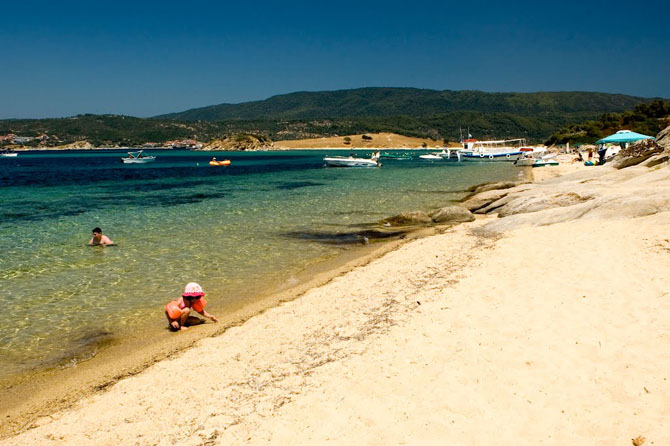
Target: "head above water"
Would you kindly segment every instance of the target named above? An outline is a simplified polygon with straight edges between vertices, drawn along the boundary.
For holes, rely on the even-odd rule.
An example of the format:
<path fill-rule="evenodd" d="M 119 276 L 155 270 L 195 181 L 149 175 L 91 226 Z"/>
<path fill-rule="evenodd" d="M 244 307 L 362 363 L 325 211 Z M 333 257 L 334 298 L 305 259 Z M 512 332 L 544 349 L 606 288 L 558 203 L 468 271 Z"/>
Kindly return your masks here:
<path fill-rule="evenodd" d="M 93 229 L 92 232 L 94 236 L 97 235 L 101 235 L 102 233 L 102 231 L 100 227 L 97 227 Z"/>
<path fill-rule="evenodd" d="M 187 298 L 199 298 L 205 295 L 200 285 L 194 282 L 186 284 L 182 297 Z"/>

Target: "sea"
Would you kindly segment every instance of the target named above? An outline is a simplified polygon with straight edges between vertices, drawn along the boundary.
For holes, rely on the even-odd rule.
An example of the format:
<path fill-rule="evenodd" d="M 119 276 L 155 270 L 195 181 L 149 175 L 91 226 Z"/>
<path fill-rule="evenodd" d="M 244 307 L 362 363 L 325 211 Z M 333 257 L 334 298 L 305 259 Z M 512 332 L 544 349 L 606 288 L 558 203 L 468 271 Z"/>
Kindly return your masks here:
<path fill-rule="evenodd" d="M 416 159 L 421 152 L 414 151 L 412 160 L 385 160 L 381 168 L 355 169 L 324 167 L 324 155 L 347 155 L 350 151 L 316 150 L 253 152 L 209 152 L 166 150 L 144 151 L 158 158 L 149 164 L 122 164 L 120 159 L 126 152 L 114 150 L 58 152 L 21 152 L 17 158 L 0 158 L 0 306 L 3 316 L 0 326 L 0 380 L 38 369 L 73 366 L 100 334 L 120 340 L 141 328 L 149 335 L 167 331 L 163 305 L 180 295 L 186 282 L 201 283 L 210 302 L 209 311 L 220 316 L 229 306 L 250 304 L 263 293 L 293 285 L 301 273 L 366 243 L 383 243 L 381 219 L 406 211 L 429 210 L 451 204 L 464 196 L 467 186 L 492 181 L 519 179 L 521 171 L 510 163 L 427 161 Z M 93 227 L 98 227 L 117 244 L 111 247 L 87 247 Z M 212 157 L 232 160 L 229 167 L 211 167 L 208 163 Z M 354 154 L 369 157 L 372 152 L 360 150 Z"/>

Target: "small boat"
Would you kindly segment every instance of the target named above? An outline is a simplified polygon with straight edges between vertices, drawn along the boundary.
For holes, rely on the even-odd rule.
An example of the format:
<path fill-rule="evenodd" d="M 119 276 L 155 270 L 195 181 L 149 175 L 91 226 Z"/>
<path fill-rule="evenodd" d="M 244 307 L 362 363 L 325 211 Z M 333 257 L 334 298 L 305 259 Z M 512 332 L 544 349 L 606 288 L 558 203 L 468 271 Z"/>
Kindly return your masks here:
<path fill-rule="evenodd" d="M 411 155 L 406 153 L 397 154 L 389 153 L 382 153 L 380 156 L 381 159 L 403 160 L 408 160 L 412 159 Z"/>
<path fill-rule="evenodd" d="M 0 152 L 0 156 L 5 157 L 17 157 L 18 155 L 18 153 L 10 150 L 5 150 Z"/>
<path fill-rule="evenodd" d="M 536 159 L 534 163 L 533 162 L 532 167 L 555 166 L 559 165 L 559 162 L 553 159 L 549 158 L 539 158 L 541 159 Z"/>
<path fill-rule="evenodd" d="M 121 159 L 123 163 L 146 163 L 155 161 L 156 157 L 154 156 L 147 156 L 143 155 L 143 151 L 141 150 L 136 152 L 128 152 L 128 157 L 122 157 Z"/>
<path fill-rule="evenodd" d="M 216 158 L 213 158 L 209 163 L 210 166 L 229 166 L 231 163 L 231 161 L 227 159 L 226 160 L 218 161 L 217 162 Z"/>
<path fill-rule="evenodd" d="M 336 156 L 328 157 L 328 156 L 323 159 L 328 167 L 360 167 L 364 168 L 373 167 L 381 167 L 381 164 L 379 160 L 380 156 L 379 152 L 375 152 L 371 158 L 358 158 L 351 155 L 347 157 L 341 156 Z"/>
<path fill-rule="evenodd" d="M 437 154 L 427 154 L 423 155 L 420 155 L 419 158 L 425 160 L 442 160 L 443 158 L 441 155 Z"/>
<path fill-rule="evenodd" d="M 514 164 L 521 167 L 526 166 L 531 166 L 535 163 L 536 159 L 532 154 L 535 149 L 528 147 L 522 147 L 520 150 L 522 153 L 516 161 L 514 161 Z"/>

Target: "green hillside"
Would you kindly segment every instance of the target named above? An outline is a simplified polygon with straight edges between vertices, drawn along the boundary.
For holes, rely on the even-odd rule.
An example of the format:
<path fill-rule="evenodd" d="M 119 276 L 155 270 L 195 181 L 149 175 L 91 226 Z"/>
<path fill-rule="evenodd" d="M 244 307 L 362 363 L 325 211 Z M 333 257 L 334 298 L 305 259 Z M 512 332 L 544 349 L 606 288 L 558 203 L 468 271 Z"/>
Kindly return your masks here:
<path fill-rule="evenodd" d="M 312 93 L 295 93 L 243 104 L 214 106 L 148 119 L 114 115 L 80 115 L 66 118 L 23 120 L 0 120 L 0 135 L 13 134 L 32 137 L 48 135 L 43 145 L 52 146 L 85 140 L 96 146 L 135 146 L 148 142 L 161 143 L 177 139 L 194 139 L 205 142 L 237 133 L 253 134 L 265 140 L 297 139 L 363 133 L 390 132 L 412 136 L 454 141 L 459 140 L 461 127 L 478 139 L 524 137 L 534 142 L 576 140 L 590 141 L 605 130 L 594 130 L 599 119 L 612 125 L 632 121 L 639 123 L 634 129 L 650 132 L 655 127 L 653 119 L 639 118 L 650 106 L 654 110 L 659 107 L 644 104 L 646 99 L 623 95 L 571 92 L 547 93 L 487 93 L 472 91 L 443 91 L 397 88 L 366 88 L 362 89 Z M 36 140 L 27 144 L 35 146 L 40 142 Z M 635 107 L 635 112 L 627 111 Z"/>
<path fill-rule="evenodd" d="M 299 92 L 271 97 L 265 100 L 233 104 L 221 104 L 158 116 L 160 119 L 217 121 L 236 119 L 240 120 L 259 119 L 330 119 L 348 117 L 424 116 L 462 111 L 508 113 L 525 116 L 550 115 L 567 115 L 586 112 L 591 113 L 617 112 L 628 109 L 649 99 L 624 95 L 586 92 L 493 93 L 474 91 L 442 91 L 407 88 L 363 88 L 359 89 L 317 92 Z"/>
<path fill-rule="evenodd" d="M 579 123 L 575 123 L 564 126 L 550 136 L 546 144 L 583 143 L 590 143 L 614 133 L 619 130 L 625 129 L 655 137 L 658 132 L 670 124 L 670 101 L 658 100 L 635 106 L 633 110 L 629 110 L 622 113 L 604 113 L 596 120 L 589 120 Z"/>

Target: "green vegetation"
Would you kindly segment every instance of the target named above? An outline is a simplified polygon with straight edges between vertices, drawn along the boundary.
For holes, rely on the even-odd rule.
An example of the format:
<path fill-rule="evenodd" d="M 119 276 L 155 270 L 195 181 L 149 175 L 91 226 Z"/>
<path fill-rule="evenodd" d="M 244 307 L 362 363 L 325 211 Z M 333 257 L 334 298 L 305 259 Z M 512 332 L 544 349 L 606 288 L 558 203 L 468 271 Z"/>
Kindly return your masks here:
<path fill-rule="evenodd" d="M 271 97 L 265 100 L 234 104 L 221 104 L 158 116 L 157 118 L 187 121 L 258 120 L 299 120 L 371 117 L 409 116 L 416 117 L 463 111 L 506 113 L 525 116 L 562 115 L 584 112 L 597 113 L 623 111 L 647 100 L 643 98 L 614 94 L 579 92 L 499 93 L 489 93 L 478 91 L 443 91 L 408 88 L 361 88 L 359 89 L 317 92 L 299 92 Z"/>
<path fill-rule="evenodd" d="M 585 143 L 592 143 L 621 129 L 625 129 L 644 134 L 654 136 L 661 130 L 670 124 L 670 101 L 656 100 L 652 102 L 638 105 L 631 111 L 625 111 L 621 113 L 603 113 L 598 120 L 588 120 L 578 124 L 571 124 L 563 127 L 557 132 L 551 135 L 546 144 Z"/>
<path fill-rule="evenodd" d="M 611 129 L 632 125 L 631 130 L 654 134 L 660 126 L 658 118 L 667 115 L 667 102 L 657 101 L 645 104 L 646 99 L 629 96 L 598 93 L 570 92 L 546 93 L 487 93 L 475 91 L 441 91 L 399 88 L 367 88 L 363 89 L 310 93 L 304 92 L 272 97 L 266 100 L 239 104 L 223 104 L 149 119 L 112 115 L 81 115 L 68 118 L 29 120 L 0 120 L 0 135 L 11 133 L 21 136 L 49 136 L 42 145 L 53 146 L 86 140 L 95 146 L 135 146 L 150 142 L 161 144 L 173 140 L 193 139 L 204 142 L 227 137 L 235 139 L 248 134 L 261 141 L 310 138 L 386 132 L 437 140 L 456 141 L 461 137 L 459 127 L 480 139 L 495 138 L 525 137 L 531 141 L 572 142 L 593 141 Z M 28 144 L 35 147 L 38 140 Z"/>

